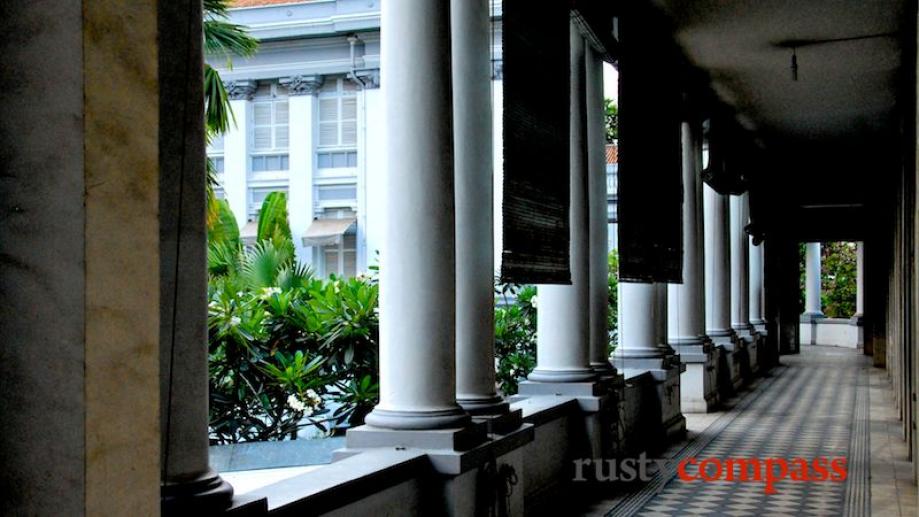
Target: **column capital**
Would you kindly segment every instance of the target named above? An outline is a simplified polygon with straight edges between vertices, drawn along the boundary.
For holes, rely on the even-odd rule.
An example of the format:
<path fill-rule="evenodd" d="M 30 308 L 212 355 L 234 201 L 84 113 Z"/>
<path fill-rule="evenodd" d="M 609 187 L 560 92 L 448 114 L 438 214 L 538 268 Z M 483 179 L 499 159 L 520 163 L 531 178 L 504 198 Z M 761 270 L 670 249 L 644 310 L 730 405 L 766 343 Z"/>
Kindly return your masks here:
<path fill-rule="evenodd" d="M 370 69 L 368 70 L 362 70 L 355 72 L 355 76 L 359 79 L 364 89 L 375 89 L 380 87 L 380 69 Z"/>
<path fill-rule="evenodd" d="M 288 94 L 292 96 L 305 95 L 313 95 L 317 94 L 324 81 L 322 75 L 297 75 L 295 76 L 280 78 L 279 83 L 288 89 Z"/>
<path fill-rule="evenodd" d="M 252 80 L 237 80 L 233 81 L 224 81 L 224 87 L 230 100 L 251 100 L 253 97 L 257 87 L 256 81 Z"/>

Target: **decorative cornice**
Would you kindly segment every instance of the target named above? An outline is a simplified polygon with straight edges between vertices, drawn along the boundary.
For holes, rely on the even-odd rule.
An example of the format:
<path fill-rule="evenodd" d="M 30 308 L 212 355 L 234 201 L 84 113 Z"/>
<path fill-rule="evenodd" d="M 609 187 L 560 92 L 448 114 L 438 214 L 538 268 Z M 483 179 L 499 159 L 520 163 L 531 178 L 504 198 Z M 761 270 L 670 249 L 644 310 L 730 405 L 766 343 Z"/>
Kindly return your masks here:
<path fill-rule="evenodd" d="M 300 95 L 316 95 L 323 83 L 323 76 L 319 75 L 298 75 L 296 76 L 281 78 L 279 81 L 280 84 L 288 89 L 288 94 L 293 96 Z"/>
<path fill-rule="evenodd" d="M 365 89 L 374 89 L 380 87 L 380 69 L 370 69 L 368 70 L 361 70 L 356 72 L 356 75 Z"/>
<path fill-rule="evenodd" d="M 496 59 L 492 61 L 492 80 L 503 80 L 503 59 Z"/>
<path fill-rule="evenodd" d="M 234 81 L 228 81 L 223 84 L 230 100 L 251 100 L 255 93 L 257 86 L 256 82 L 252 80 L 238 80 Z"/>

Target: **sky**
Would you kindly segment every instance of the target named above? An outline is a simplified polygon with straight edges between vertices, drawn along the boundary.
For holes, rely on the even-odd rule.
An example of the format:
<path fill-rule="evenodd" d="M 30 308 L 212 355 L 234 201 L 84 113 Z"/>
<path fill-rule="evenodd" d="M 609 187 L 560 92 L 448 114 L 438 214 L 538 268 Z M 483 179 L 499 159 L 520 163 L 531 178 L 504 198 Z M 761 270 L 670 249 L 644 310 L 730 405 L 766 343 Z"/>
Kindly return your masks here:
<path fill-rule="evenodd" d="M 618 72 L 610 63 L 604 63 L 604 97 L 607 98 L 613 99 L 614 101 L 618 99 Z"/>

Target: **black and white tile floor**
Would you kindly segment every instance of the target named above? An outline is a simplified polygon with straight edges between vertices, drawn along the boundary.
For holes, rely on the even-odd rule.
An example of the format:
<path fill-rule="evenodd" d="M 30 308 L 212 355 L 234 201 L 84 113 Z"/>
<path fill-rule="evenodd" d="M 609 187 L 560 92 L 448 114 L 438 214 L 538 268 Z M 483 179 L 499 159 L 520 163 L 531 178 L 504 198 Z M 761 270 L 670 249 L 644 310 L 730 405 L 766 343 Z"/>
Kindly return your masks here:
<path fill-rule="evenodd" d="M 747 394 L 753 399 L 727 413 L 712 425 L 695 440 L 705 443 L 700 449 L 689 445 L 673 461 L 690 455 L 699 458 L 790 458 L 847 457 L 847 481 L 806 482 L 802 481 L 782 481 L 775 484 L 776 494 L 766 494 L 763 482 L 719 481 L 715 482 L 683 481 L 671 473 L 662 475 L 654 495 L 645 494 L 637 505 L 622 501 L 606 515 L 636 515 L 648 517 L 693 515 L 744 516 L 762 515 L 777 516 L 816 516 L 861 515 L 867 513 L 867 465 L 857 456 L 867 448 L 864 423 L 856 420 L 865 417 L 863 408 L 867 406 L 867 360 L 854 350 L 804 346 L 801 355 L 782 357 L 784 365 L 770 381 L 759 387 L 762 392 Z"/>

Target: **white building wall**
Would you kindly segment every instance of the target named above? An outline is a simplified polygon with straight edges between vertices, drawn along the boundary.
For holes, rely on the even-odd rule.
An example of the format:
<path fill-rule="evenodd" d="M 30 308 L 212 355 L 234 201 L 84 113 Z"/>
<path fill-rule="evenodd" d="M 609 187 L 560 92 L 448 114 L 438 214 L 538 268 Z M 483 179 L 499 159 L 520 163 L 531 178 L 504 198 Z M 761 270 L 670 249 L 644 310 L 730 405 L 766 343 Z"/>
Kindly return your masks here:
<path fill-rule="evenodd" d="M 247 167 L 249 143 L 249 133 L 247 123 L 251 112 L 250 107 L 250 101 L 242 99 L 229 101 L 235 117 L 235 124 L 231 124 L 230 130 L 224 135 L 224 182 L 223 187 L 226 198 L 241 229 L 246 224 L 247 214 Z"/>
<path fill-rule="evenodd" d="M 289 185 L 288 209 L 291 232 L 293 237 L 296 253 L 301 262 L 312 265 L 313 258 L 311 249 L 303 246 L 302 236 L 312 222 L 313 204 L 313 176 L 316 160 L 315 156 L 314 123 L 316 96 L 308 93 L 308 95 L 292 95 L 289 100 L 290 116 Z"/>
<path fill-rule="evenodd" d="M 358 164 L 356 168 L 357 250 L 357 272 L 365 272 L 376 262 L 383 238 L 384 201 L 381 194 L 386 183 L 386 114 L 381 87 L 386 78 L 379 77 L 380 52 L 379 17 L 380 2 L 376 0 L 338 0 L 332 1 L 230 9 L 230 21 L 249 27 L 249 33 L 261 41 L 258 52 L 250 58 L 234 58 L 230 68 L 223 58 L 209 60 L 225 82 L 252 86 L 285 80 L 308 77 L 326 81 L 349 75 L 355 69 L 367 86 L 358 90 Z M 319 170 L 317 162 L 319 98 L 314 93 L 289 95 L 289 166 L 288 209 L 297 258 L 322 273 L 320 250 L 303 246 L 302 236 L 322 207 L 316 189 L 318 184 L 330 181 L 326 169 Z M 230 101 L 237 121 L 224 138 L 222 188 L 241 229 L 246 225 L 249 212 L 251 134 L 253 102 L 250 98 Z M 495 272 L 500 270 L 502 235 L 503 150 L 502 139 L 503 90 L 500 72 L 501 36 L 499 22 L 493 43 L 496 78 L 492 83 L 494 116 L 494 178 Z M 359 38 L 352 62 L 348 36 L 355 32 Z M 499 17 L 500 6 L 496 3 L 491 10 Z M 419 80 L 424 81 L 423 71 L 419 70 Z"/>

